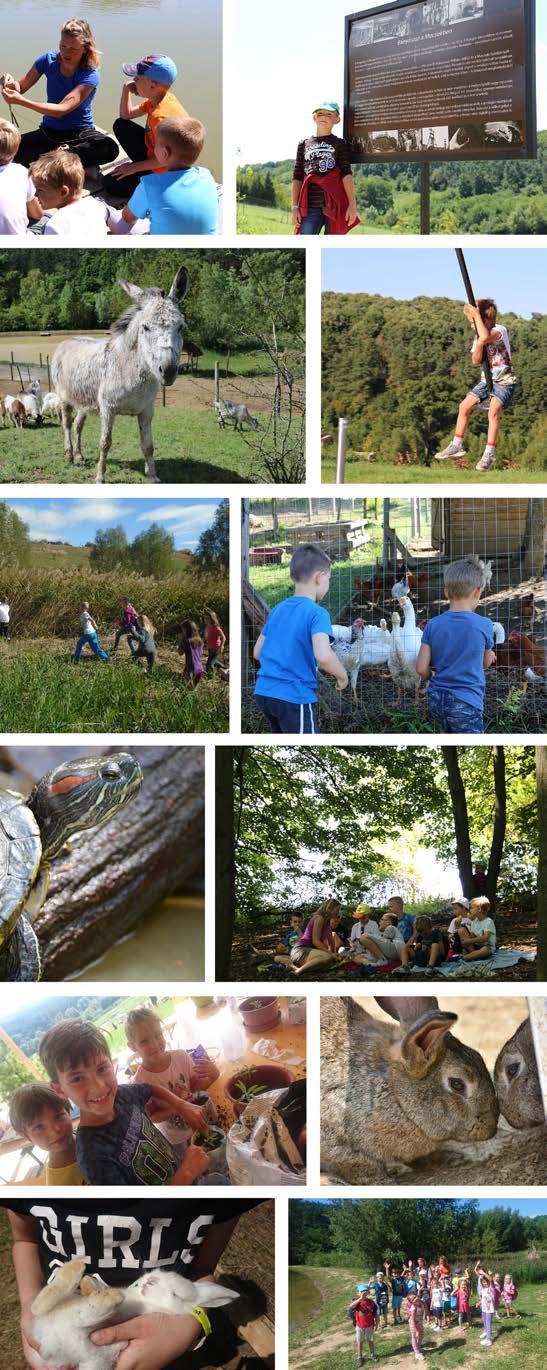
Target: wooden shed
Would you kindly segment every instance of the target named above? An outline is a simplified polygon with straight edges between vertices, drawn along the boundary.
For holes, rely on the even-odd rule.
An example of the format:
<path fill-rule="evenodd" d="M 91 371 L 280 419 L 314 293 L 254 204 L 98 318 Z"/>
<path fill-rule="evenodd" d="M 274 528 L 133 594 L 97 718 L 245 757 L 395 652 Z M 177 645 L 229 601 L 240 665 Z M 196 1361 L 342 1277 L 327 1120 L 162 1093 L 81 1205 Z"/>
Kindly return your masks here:
<path fill-rule="evenodd" d="M 536 574 L 540 574 L 543 561 L 543 516 L 534 506 L 542 503 L 526 498 L 499 498 L 493 499 L 453 497 L 432 500 L 431 527 L 431 543 L 451 561 L 472 553 L 495 561 L 526 556 L 532 548 L 537 566 Z"/>

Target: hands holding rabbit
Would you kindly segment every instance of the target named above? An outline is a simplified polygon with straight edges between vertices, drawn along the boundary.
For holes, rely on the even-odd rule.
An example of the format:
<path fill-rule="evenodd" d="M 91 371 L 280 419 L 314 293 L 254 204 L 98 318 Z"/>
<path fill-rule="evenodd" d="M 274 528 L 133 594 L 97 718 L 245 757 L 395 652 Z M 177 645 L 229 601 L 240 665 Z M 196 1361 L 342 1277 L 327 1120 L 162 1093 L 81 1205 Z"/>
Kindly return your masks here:
<path fill-rule="evenodd" d="M 204 1336 L 198 1321 L 190 1314 L 167 1316 L 161 1313 L 142 1315 L 119 1325 L 94 1332 L 91 1337 L 92 1342 L 98 1346 L 110 1346 L 120 1342 L 129 1344 L 122 1349 L 116 1364 L 116 1370 L 162 1370 L 179 1356 L 190 1350 Z"/>

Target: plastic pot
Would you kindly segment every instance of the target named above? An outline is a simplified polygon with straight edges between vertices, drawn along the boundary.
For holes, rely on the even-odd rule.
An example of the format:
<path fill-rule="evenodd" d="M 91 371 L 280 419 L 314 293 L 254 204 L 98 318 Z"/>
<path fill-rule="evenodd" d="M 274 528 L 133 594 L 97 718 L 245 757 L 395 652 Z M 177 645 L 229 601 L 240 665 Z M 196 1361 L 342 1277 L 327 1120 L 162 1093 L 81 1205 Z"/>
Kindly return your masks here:
<path fill-rule="evenodd" d="M 208 1168 L 210 1172 L 215 1172 L 226 1173 L 226 1136 L 222 1129 L 214 1125 L 209 1128 L 209 1132 L 217 1134 L 218 1142 L 218 1146 L 206 1152 L 208 1159 Z M 192 1134 L 191 1140 L 191 1144 L 197 1146 L 202 1145 L 198 1139 L 204 1135 L 198 1130 Z"/>
<path fill-rule="evenodd" d="M 284 1088 L 293 1082 L 295 1076 L 290 1070 L 274 1065 L 263 1065 L 240 1070 L 230 1077 L 226 1083 L 224 1089 L 226 1095 L 233 1105 L 236 1116 L 240 1116 L 244 1111 L 249 1100 L 241 1099 L 237 1086 L 239 1081 L 243 1081 L 247 1088 L 257 1085 L 265 1086 L 264 1092 Z M 261 1096 L 252 1095 L 253 1099 Z"/>
<path fill-rule="evenodd" d="M 280 1020 L 279 1002 L 277 997 L 257 997 L 253 996 L 241 1002 L 239 1006 L 239 1012 L 247 1029 L 254 1032 L 258 1032 L 273 1026 Z M 251 1006 L 259 1003 L 258 1007 Z"/>
<path fill-rule="evenodd" d="M 218 1115 L 214 1103 L 206 1091 L 195 1091 L 191 1097 L 191 1102 L 205 1109 L 209 1123 L 214 1124 L 218 1121 Z"/>

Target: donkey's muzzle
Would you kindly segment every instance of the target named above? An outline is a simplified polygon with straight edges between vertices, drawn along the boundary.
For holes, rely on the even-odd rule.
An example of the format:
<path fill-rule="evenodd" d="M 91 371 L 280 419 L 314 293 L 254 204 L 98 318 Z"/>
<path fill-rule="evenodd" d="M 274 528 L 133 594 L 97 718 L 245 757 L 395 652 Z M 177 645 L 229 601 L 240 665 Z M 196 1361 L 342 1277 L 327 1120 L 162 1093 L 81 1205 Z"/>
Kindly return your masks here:
<path fill-rule="evenodd" d="M 160 367 L 160 372 L 163 384 L 170 385 L 174 383 L 178 373 L 178 368 L 176 364 L 172 364 L 164 367 Z"/>

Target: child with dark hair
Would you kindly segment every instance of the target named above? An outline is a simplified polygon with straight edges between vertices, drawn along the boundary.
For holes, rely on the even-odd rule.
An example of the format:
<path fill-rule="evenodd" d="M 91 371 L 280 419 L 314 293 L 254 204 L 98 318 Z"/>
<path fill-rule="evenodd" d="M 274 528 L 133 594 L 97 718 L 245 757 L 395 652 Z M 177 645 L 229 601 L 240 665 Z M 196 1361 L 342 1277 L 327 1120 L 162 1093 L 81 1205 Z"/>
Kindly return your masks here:
<path fill-rule="evenodd" d="M 194 688 L 200 682 L 204 674 L 204 668 L 202 655 L 203 643 L 196 623 L 186 618 L 181 625 L 182 633 L 178 648 L 179 654 L 184 657 L 183 673 L 188 673 L 190 685 Z"/>
<path fill-rule="evenodd" d="M 313 734 L 317 732 L 316 704 L 317 692 L 317 666 L 335 677 L 337 689 L 343 690 L 348 682 L 347 672 L 330 646 L 332 627 L 329 613 L 319 606 L 329 590 L 331 561 L 321 547 L 312 543 L 303 543 L 296 548 L 290 564 L 290 575 L 294 585 L 294 594 L 277 605 L 270 613 L 255 645 L 253 654 L 260 667 L 255 689 L 256 704 L 267 719 L 273 733 Z"/>
<path fill-rule="evenodd" d="M 47 1152 L 46 1185 L 84 1185 L 85 1180 L 76 1159 L 76 1147 L 70 1114 L 71 1108 L 68 1099 L 61 1097 L 51 1088 L 37 1081 L 19 1087 L 11 1097 L 9 1107 L 10 1122 L 15 1132 L 26 1137 L 37 1147 Z"/>
<path fill-rule="evenodd" d="M 512 364 L 511 346 L 506 327 L 497 323 L 497 306 L 493 299 L 478 300 L 477 306 L 466 304 L 463 312 L 476 333 L 471 353 L 473 364 L 481 366 L 481 379 L 467 395 L 460 405 L 454 438 L 445 449 L 435 454 L 435 459 L 441 461 L 448 458 L 466 455 L 464 440 L 471 414 L 476 405 L 486 401 L 490 393 L 483 364 L 485 354 L 489 362 L 493 388 L 488 408 L 488 432 L 485 450 L 475 468 L 481 472 L 488 470 L 494 465 L 502 410 L 508 408 L 512 402 L 517 381 Z"/>
<path fill-rule="evenodd" d="M 127 596 L 122 596 L 119 601 L 121 608 L 121 615 L 115 637 L 112 655 L 116 652 L 122 636 L 125 636 L 129 640 L 130 635 L 133 631 L 137 622 L 138 615 L 136 610 Z"/>

